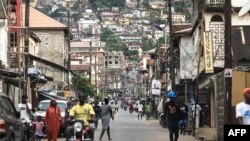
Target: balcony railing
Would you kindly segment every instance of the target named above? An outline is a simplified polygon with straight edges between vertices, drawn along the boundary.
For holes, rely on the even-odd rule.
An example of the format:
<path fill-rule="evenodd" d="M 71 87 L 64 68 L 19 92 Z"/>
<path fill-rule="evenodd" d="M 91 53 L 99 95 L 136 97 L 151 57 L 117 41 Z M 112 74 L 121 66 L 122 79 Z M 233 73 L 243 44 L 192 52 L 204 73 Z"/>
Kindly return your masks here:
<path fill-rule="evenodd" d="M 224 10 L 224 6 L 225 0 L 207 0 L 206 5 L 206 10 L 220 11 Z"/>

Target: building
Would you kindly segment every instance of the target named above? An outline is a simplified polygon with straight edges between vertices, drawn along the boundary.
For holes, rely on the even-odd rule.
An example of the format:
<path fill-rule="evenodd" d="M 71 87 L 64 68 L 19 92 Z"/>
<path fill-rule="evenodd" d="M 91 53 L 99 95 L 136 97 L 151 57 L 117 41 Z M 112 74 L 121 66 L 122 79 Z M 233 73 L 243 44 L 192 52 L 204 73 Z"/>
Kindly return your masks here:
<path fill-rule="evenodd" d="M 105 52 L 105 70 L 104 68 L 101 72 L 102 76 L 102 84 L 101 82 L 102 90 L 106 93 L 112 94 L 115 93 L 119 93 L 123 83 L 123 73 L 125 68 L 124 64 L 125 64 L 124 56 L 122 51 L 109 51 Z"/>
<path fill-rule="evenodd" d="M 101 20 L 104 22 L 105 21 L 115 21 L 115 19 L 117 19 L 120 15 L 120 13 L 119 12 L 107 11 L 108 12 L 104 11 L 100 13 Z"/>
<path fill-rule="evenodd" d="M 75 72 L 77 72 L 84 75 L 89 78 L 91 78 L 91 83 L 92 85 L 96 86 L 98 92 L 100 91 L 99 88 L 101 79 L 100 78 L 100 73 L 101 71 L 104 67 L 104 52 L 103 47 L 100 42 L 100 40 L 97 40 L 91 39 L 87 41 L 77 41 L 71 42 L 71 53 L 70 51 L 71 57 L 71 70 Z"/>
<path fill-rule="evenodd" d="M 64 92 L 65 87 L 70 87 L 69 85 L 70 79 L 72 74 L 69 69 L 69 43 L 71 38 L 68 33 L 68 27 L 64 25 L 42 13 L 30 7 L 29 21 L 30 31 L 41 41 L 36 49 L 34 50 L 30 47 L 29 54 L 30 52 L 30 60 L 33 65 L 33 68 L 36 69 L 47 77 L 51 81 L 39 86 L 39 89 L 35 89 L 38 85 L 31 85 L 32 89 L 31 93 L 34 95 L 38 91 L 53 91 L 56 95 Z M 34 96 L 32 100 L 34 105 L 38 104 Z M 30 42 L 30 46 L 32 47 L 32 42 Z M 33 50 L 34 54 L 31 52 Z M 59 96 L 64 96 L 63 94 Z"/>

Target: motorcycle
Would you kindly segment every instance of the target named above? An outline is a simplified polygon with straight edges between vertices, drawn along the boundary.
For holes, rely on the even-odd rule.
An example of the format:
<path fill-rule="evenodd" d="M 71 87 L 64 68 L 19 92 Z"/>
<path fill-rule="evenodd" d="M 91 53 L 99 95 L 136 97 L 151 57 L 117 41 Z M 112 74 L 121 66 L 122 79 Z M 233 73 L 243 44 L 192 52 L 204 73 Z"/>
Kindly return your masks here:
<path fill-rule="evenodd" d="M 125 104 L 124 109 L 126 112 L 127 110 L 127 106 Z"/>
<path fill-rule="evenodd" d="M 24 139 L 23 137 L 22 141 L 35 141 L 35 128 L 33 123 L 32 122 L 28 122 L 27 120 L 23 118 L 22 120 L 21 118 L 21 120 L 23 124 L 24 134 Z"/>
<path fill-rule="evenodd" d="M 166 115 L 163 114 L 165 113 L 159 113 L 159 124 L 164 128 L 168 127 L 167 126 L 167 120 L 166 122 L 167 118 L 166 120 Z"/>
<path fill-rule="evenodd" d="M 128 111 L 132 114 L 133 113 L 133 109 L 131 109 Z"/>
<path fill-rule="evenodd" d="M 73 133 L 70 139 L 67 140 L 69 141 L 91 141 L 91 139 L 89 135 L 90 129 L 88 126 L 85 126 L 83 121 L 77 120 L 72 120 L 71 122 L 70 120 L 70 125 L 73 125 Z"/>

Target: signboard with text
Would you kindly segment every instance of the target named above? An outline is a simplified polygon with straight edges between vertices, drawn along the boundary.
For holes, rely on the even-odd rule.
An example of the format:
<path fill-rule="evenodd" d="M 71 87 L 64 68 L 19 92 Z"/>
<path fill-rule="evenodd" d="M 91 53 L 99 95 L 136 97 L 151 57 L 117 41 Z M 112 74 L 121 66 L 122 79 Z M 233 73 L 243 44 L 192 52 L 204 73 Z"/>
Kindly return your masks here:
<path fill-rule="evenodd" d="M 161 82 L 157 80 L 152 80 L 152 95 L 160 95 L 161 91 Z"/>
<path fill-rule="evenodd" d="M 210 31 L 206 31 L 205 33 L 204 31 L 204 55 L 205 69 L 205 73 L 212 73 L 214 72 L 213 57 L 213 53 L 212 42 L 211 33 Z"/>

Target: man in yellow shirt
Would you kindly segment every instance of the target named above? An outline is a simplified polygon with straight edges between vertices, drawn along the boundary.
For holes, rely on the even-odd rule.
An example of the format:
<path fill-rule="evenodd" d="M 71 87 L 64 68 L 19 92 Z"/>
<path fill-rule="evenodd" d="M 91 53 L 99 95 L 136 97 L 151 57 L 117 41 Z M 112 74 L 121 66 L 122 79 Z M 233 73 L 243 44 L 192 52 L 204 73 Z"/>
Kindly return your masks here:
<path fill-rule="evenodd" d="M 86 99 L 87 99 L 86 95 L 81 92 L 78 93 L 79 104 L 75 105 L 72 109 L 70 109 L 69 115 L 70 119 L 72 119 L 84 121 L 84 125 L 89 127 L 89 137 L 90 137 L 92 141 L 94 141 L 94 132 L 95 128 L 91 126 L 90 127 L 90 123 L 94 122 L 94 119 L 95 113 L 91 104 L 86 103 Z M 69 126 L 66 130 L 66 136 L 68 140 L 72 135 L 73 133 L 73 128 Z"/>

